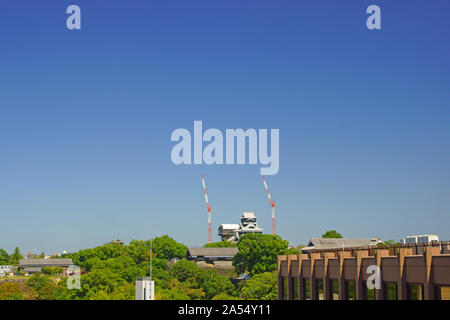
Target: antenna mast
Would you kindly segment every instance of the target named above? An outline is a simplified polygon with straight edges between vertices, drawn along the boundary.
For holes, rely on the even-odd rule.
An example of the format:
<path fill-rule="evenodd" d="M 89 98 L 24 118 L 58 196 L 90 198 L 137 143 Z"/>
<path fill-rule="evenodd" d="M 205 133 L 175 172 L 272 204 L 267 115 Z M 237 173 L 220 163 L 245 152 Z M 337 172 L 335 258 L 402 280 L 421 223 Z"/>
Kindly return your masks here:
<path fill-rule="evenodd" d="M 149 277 L 150 275 L 150 280 L 152 280 L 152 238 L 150 238 L 150 272 Z"/>

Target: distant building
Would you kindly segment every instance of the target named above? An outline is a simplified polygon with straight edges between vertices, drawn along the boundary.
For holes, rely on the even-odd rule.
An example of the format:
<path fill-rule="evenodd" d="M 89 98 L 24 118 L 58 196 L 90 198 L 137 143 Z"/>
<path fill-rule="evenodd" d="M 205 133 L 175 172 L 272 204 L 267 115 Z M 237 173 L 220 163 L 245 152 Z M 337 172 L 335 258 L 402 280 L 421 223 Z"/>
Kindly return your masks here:
<path fill-rule="evenodd" d="M 300 250 L 305 253 L 312 250 L 327 250 L 351 248 L 357 248 L 359 247 L 364 248 L 384 243 L 380 238 L 311 238 L 307 246 Z"/>
<path fill-rule="evenodd" d="M 12 271 L 12 266 L 10 265 L 0 265 L 0 276 L 4 276 L 9 275 Z"/>
<path fill-rule="evenodd" d="M 221 241 L 230 241 L 230 239 L 234 239 L 239 228 L 239 224 L 221 224 L 218 229 L 218 234 L 220 238 L 221 236 Z"/>
<path fill-rule="evenodd" d="M 241 219 L 241 220 L 238 231 L 238 235 L 239 237 L 245 234 L 250 233 L 262 233 L 263 229 L 258 226 L 257 222 L 257 218 L 253 212 L 243 212 Z"/>
<path fill-rule="evenodd" d="M 207 268 L 226 269 L 233 269 L 232 263 L 234 256 L 238 253 L 238 249 L 233 247 L 229 247 L 227 248 L 188 248 L 186 256 L 187 260 L 196 262 L 198 266 Z"/>
<path fill-rule="evenodd" d="M 400 240 L 402 241 L 399 241 L 403 244 L 419 244 L 435 242 L 439 242 L 439 237 L 436 235 L 417 235 L 415 236 L 408 236 Z"/>
<path fill-rule="evenodd" d="M 253 212 L 243 212 L 241 218 L 240 224 L 223 224 L 219 226 L 218 235 L 221 237 L 222 241 L 226 241 L 237 242 L 242 235 L 249 233 L 262 233 L 263 229 L 258 226 L 257 222 L 257 218 Z"/>
<path fill-rule="evenodd" d="M 71 258 L 67 259 L 20 259 L 18 268 L 24 272 L 30 274 L 38 272 L 41 272 L 43 267 L 62 267 L 64 270 L 74 265 Z"/>
<path fill-rule="evenodd" d="M 122 240 L 118 239 L 115 240 L 111 242 L 113 244 L 124 245 L 124 242 Z"/>

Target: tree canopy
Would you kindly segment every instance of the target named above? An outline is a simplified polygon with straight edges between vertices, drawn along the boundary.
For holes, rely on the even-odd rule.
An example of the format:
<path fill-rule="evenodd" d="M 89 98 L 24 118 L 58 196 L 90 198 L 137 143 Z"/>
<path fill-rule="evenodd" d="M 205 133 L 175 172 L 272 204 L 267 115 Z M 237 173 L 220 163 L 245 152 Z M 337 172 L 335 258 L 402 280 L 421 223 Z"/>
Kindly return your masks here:
<path fill-rule="evenodd" d="M 27 284 L 30 287 L 34 289 L 37 293 L 37 299 L 42 300 L 52 300 L 57 287 L 56 283 L 53 279 L 49 277 L 44 275 L 40 275 L 39 273 L 35 273 L 28 279 Z"/>
<path fill-rule="evenodd" d="M 343 238 L 343 237 L 340 233 L 335 230 L 329 230 L 325 232 L 322 236 L 322 238 Z"/>
<path fill-rule="evenodd" d="M 217 270 L 204 270 L 198 267 L 195 262 L 191 261 L 182 260 L 173 265 L 170 270 L 170 274 L 180 283 L 184 283 L 186 288 L 191 289 L 186 291 L 191 298 L 195 298 L 198 294 L 195 290 L 202 289 L 202 296 L 206 299 L 211 299 L 218 294 L 223 293 L 230 295 L 233 294 L 234 287 L 230 280 L 225 277 L 218 274 Z"/>
<path fill-rule="evenodd" d="M 16 247 L 13 253 L 10 255 L 9 260 L 9 264 L 16 265 L 18 264 L 20 259 L 23 259 L 23 256 L 22 256 L 18 247 Z"/>
<path fill-rule="evenodd" d="M 233 264 L 237 273 L 243 273 L 247 272 L 253 275 L 260 273 L 276 271 L 277 265 L 277 256 L 284 254 L 287 250 L 289 244 L 287 240 L 282 240 L 281 236 L 275 235 L 250 233 L 252 234 L 247 234 L 241 237 L 237 243 L 239 251 L 235 256 L 233 260 Z"/>
<path fill-rule="evenodd" d="M 215 248 L 232 247 L 237 247 L 237 244 L 233 242 L 229 241 L 220 241 L 218 242 L 214 242 L 205 244 L 203 247 L 208 248 Z"/>
<path fill-rule="evenodd" d="M 263 300 L 277 300 L 277 277 L 276 272 L 263 272 L 265 273 L 258 274 L 251 278 L 252 279 L 247 280 L 241 291 L 243 299 L 254 300 L 252 299 Z"/>
<path fill-rule="evenodd" d="M 152 247 L 158 258 L 165 259 L 169 260 L 175 258 L 181 259 L 186 257 L 187 247 L 171 238 L 167 235 L 165 235 L 160 237 L 156 237 L 153 241 Z"/>
<path fill-rule="evenodd" d="M 150 276 L 150 241 L 133 240 L 127 245 L 122 245 L 109 243 L 95 248 L 82 250 L 65 256 L 73 259 L 74 263 L 82 267 L 88 273 L 81 275 L 81 290 L 68 290 L 65 281 L 60 281 L 53 295 L 54 299 L 80 299 L 103 300 L 134 299 L 134 283 L 137 277 Z M 152 269 L 152 277 L 155 282 L 155 295 L 157 299 L 211 299 L 222 293 L 230 297 L 236 297 L 235 287 L 227 277 L 221 275 L 215 270 L 203 270 L 194 262 L 184 260 L 186 253 L 187 247 L 167 236 L 153 238 Z M 169 261 L 174 258 L 182 259 L 175 263 Z"/>
<path fill-rule="evenodd" d="M 15 282 L 0 282 L 0 300 L 26 300 L 24 299 L 31 300 L 36 299 L 37 295 L 36 291 L 32 288 L 24 284 L 19 283 Z"/>
<path fill-rule="evenodd" d="M 256 234 L 242 236 L 237 245 L 241 253 L 233 261 L 238 273 L 249 272 L 255 277 L 243 286 L 241 291 L 232 281 L 232 274 L 223 275 L 214 269 L 202 269 L 194 262 L 185 260 L 187 247 L 166 235 L 152 239 L 153 252 L 150 252 L 150 240 L 133 240 L 127 245 L 119 243 L 110 243 L 72 253 L 63 254 L 63 258 L 71 258 L 82 270 L 80 289 L 69 289 L 63 270 L 57 267 L 44 267 L 41 274 L 37 273 L 29 277 L 26 282 L 9 284 L 0 282 L 0 299 L 81 300 L 134 300 L 136 278 L 150 276 L 150 254 L 152 254 L 152 278 L 155 282 L 155 299 L 184 299 L 188 300 L 209 299 L 270 299 L 277 296 L 272 294 L 271 284 L 274 282 L 270 273 L 276 270 L 277 254 L 293 253 L 293 248 L 288 249 L 288 242 L 277 236 Z M 22 257 L 17 247 L 13 254 L 8 255 L 4 250 L 0 250 L 0 260 L 17 261 Z M 227 247 L 236 245 L 229 242 L 217 242 L 206 246 L 217 247 Z M 262 281 L 259 285 L 255 283 L 258 279 Z M 173 261 L 174 257 L 180 260 Z"/>
<path fill-rule="evenodd" d="M 10 259 L 9 260 L 9 256 L 8 254 L 5 250 L 1 249 L 0 250 L 0 265 L 4 265 L 8 264 Z"/>

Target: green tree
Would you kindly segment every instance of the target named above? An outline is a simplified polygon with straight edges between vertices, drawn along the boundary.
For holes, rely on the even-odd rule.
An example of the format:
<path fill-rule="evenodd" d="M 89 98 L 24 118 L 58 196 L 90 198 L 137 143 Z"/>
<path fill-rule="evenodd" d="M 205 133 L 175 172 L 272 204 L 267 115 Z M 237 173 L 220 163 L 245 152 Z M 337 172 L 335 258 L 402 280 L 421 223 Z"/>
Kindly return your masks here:
<path fill-rule="evenodd" d="M 38 291 L 42 288 L 50 281 L 49 277 L 42 275 L 41 275 L 38 273 L 34 273 L 27 281 L 27 285 L 33 288 Z"/>
<path fill-rule="evenodd" d="M 172 279 L 174 278 L 169 273 L 166 266 L 166 269 L 156 268 L 153 265 L 152 272 L 152 277 L 155 282 L 155 286 L 158 286 L 165 289 L 169 288 L 169 284 Z M 148 276 L 150 272 L 149 269 L 149 262 L 142 267 L 141 268 L 145 273 Z"/>
<path fill-rule="evenodd" d="M 56 284 L 50 277 L 36 273 L 35 273 L 28 279 L 27 284 L 27 285 L 36 290 L 37 294 L 38 294 L 37 298 L 40 300 L 49 300 L 53 299 L 53 296 L 57 288 Z"/>
<path fill-rule="evenodd" d="M 153 270 L 158 269 L 165 270 L 163 271 L 168 271 L 168 264 L 167 260 L 157 258 L 153 258 L 152 261 L 152 268 Z M 147 272 L 149 271 L 150 267 L 150 262 L 148 261 L 146 261 L 139 264 L 139 267 L 143 269 Z"/>
<path fill-rule="evenodd" d="M 41 269 L 41 273 L 45 275 L 51 275 L 52 273 L 52 267 L 42 267 Z"/>
<path fill-rule="evenodd" d="M 174 258 L 178 258 L 181 259 L 186 257 L 187 247 L 171 238 L 167 235 L 163 235 L 165 236 L 157 237 L 153 240 L 152 247 L 158 258 L 170 260 Z"/>
<path fill-rule="evenodd" d="M 302 252 L 300 250 L 296 248 L 291 247 L 287 249 L 286 249 L 284 253 L 286 255 L 296 255 Z"/>
<path fill-rule="evenodd" d="M 145 275 L 144 271 L 138 267 L 134 261 L 130 257 L 126 256 L 119 256 L 121 257 L 112 258 L 102 261 L 101 260 L 96 263 L 91 267 L 91 271 L 98 270 L 103 270 L 107 269 L 119 275 L 123 279 L 129 282 L 135 281 L 137 277 L 141 277 Z"/>
<path fill-rule="evenodd" d="M 343 238 L 342 235 L 335 230 L 329 230 L 325 232 L 322 236 L 322 238 Z"/>
<path fill-rule="evenodd" d="M 111 301 L 112 300 L 134 300 L 135 298 L 135 284 L 133 283 L 129 283 L 117 287 L 110 296 Z"/>
<path fill-rule="evenodd" d="M 215 270 L 204 270 L 198 267 L 196 263 L 191 261 L 182 260 L 173 265 L 170 270 L 170 275 L 174 277 L 176 281 L 174 287 L 174 282 L 170 281 L 168 287 L 173 289 L 176 288 L 181 288 L 188 294 L 191 299 L 211 299 L 218 294 L 223 293 L 230 295 L 234 294 L 234 287 L 229 279 L 221 275 Z"/>
<path fill-rule="evenodd" d="M 57 288 L 57 286 L 55 282 L 51 280 L 41 288 L 38 292 L 38 299 L 41 300 L 52 300 L 54 299 L 54 295 Z"/>
<path fill-rule="evenodd" d="M 103 290 L 101 290 L 99 291 L 93 292 L 89 297 L 90 300 L 111 300 L 111 298 L 110 294 L 109 294 Z"/>
<path fill-rule="evenodd" d="M 402 243 L 398 242 L 397 243 L 394 239 L 390 239 L 385 241 L 383 242 L 385 243 L 381 243 L 380 246 L 385 245 L 399 245 Z"/>
<path fill-rule="evenodd" d="M 64 269 L 61 267 L 42 267 L 41 270 L 42 274 L 49 275 L 61 275 L 63 273 Z"/>
<path fill-rule="evenodd" d="M 235 296 L 231 296 L 225 293 L 219 293 L 210 300 L 241 300 L 240 298 Z"/>
<path fill-rule="evenodd" d="M 205 244 L 203 247 L 208 248 L 215 248 L 232 247 L 237 247 L 237 244 L 233 242 L 229 241 L 220 241 L 218 242 L 214 242 Z"/>
<path fill-rule="evenodd" d="M 0 265 L 7 265 L 9 262 L 9 256 L 7 252 L 5 250 L 1 249 L 0 250 Z"/>
<path fill-rule="evenodd" d="M 229 279 L 225 277 L 218 274 L 217 270 L 201 270 L 201 271 L 196 280 L 198 284 L 198 288 L 201 288 L 204 292 L 204 298 L 208 300 L 221 293 L 226 293 L 224 294 L 232 295 L 234 290 L 234 286 Z"/>
<path fill-rule="evenodd" d="M 73 261 L 76 266 L 82 267 L 86 269 L 86 271 L 90 271 L 90 270 L 94 264 L 101 260 L 107 260 L 111 258 L 115 258 L 128 255 L 127 251 L 126 246 L 120 246 L 110 243 L 90 249 L 79 250 L 79 252 L 68 255 Z"/>
<path fill-rule="evenodd" d="M 191 297 L 182 289 L 178 287 L 174 288 L 161 288 L 157 286 L 156 285 L 155 292 L 155 299 L 158 300 L 191 300 Z"/>
<path fill-rule="evenodd" d="M 90 299 L 95 296 L 98 292 L 103 291 L 109 295 L 114 292 L 115 288 L 128 284 L 119 274 L 115 273 L 108 269 L 94 269 L 89 273 L 81 276 L 81 284 L 82 288 L 80 293 L 80 297 Z"/>
<path fill-rule="evenodd" d="M 254 234 L 247 234 L 241 237 L 237 243 L 239 251 L 234 257 L 233 264 L 237 273 L 241 273 L 248 272 L 252 275 L 265 272 L 271 272 L 276 270 L 277 266 L 277 256 L 285 253 L 288 248 L 289 243 L 278 235 L 260 234 L 252 233 Z"/>
<path fill-rule="evenodd" d="M 0 283 L 0 300 L 24 300 L 25 298 L 22 293 L 22 291 L 19 284 L 17 283 L 7 282 L 4 282 Z"/>
<path fill-rule="evenodd" d="M 169 273 L 180 282 L 190 281 L 191 282 L 196 281 L 200 274 L 201 270 L 197 265 L 195 262 L 191 261 L 181 260 L 171 267 L 171 268 Z"/>
<path fill-rule="evenodd" d="M 261 300 L 277 300 L 277 277 L 276 272 L 266 272 L 264 273 L 258 274 L 246 281 L 245 285 L 242 287 L 241 292 L 243 298 L 249 300 L 254 300 L 252 299 Z"/>
<path fill-rule="evenodd" d="M 68 289 L 67 286 L 67 278 L 63 278 L 62 280 L 57 283 L 57 287 L 53 295 L 53 299 L 56 300 L 76 300 L 81 299 L 81 292 L 83 291 L 76 289 Z"/>
<path fill-rule="evenodd" d="M 168 289 L 167 293 L 180 291 L 182 292 L 189 297 L 188 300 L 199 300 L 204 298 L 205 294 L 196 281 L 192 281 L 180 282 L 176 279 L 172 279 L 169 283 Z M 179 300 L 174 298 L 173 298 L 170 300 Z"/>
<path fill-rule="evenodd" d="M 22 256 L 18 247 L 16 247 L 14 251 L 10 256 L 9 259 L 9 263 L 13 265 L 17 265 L 18 264 L 20 259 L 23 259 L 23 256 Z"/>
<path fill-rule="evenodd" d="M 138 265 L 145 261 L 149 261 L 150 253 L 150 241 L 136 240 L 133 239 L 126 248 L 129 257 L 130 256 Z"/>

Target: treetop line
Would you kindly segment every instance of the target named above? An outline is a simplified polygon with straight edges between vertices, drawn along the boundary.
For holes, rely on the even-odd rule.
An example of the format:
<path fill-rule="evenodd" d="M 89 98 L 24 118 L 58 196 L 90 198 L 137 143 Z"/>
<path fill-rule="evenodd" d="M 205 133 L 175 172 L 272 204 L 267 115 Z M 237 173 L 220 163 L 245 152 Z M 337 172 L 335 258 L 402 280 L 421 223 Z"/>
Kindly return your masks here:
<path fill-rule="evenodd" d="M 377 5 L 369 5 L 366 10 L 366 14 L 370 14 L 369 15 L 366 20 L 366 27 L 370 30 L 381 30 L 381 8 Z M 70 15 L 67 18 L 66 23 L 67 29 L 72 30 L 81 30 L 81 8 L 77 5 L 69 5 L 67 8 L 66 13 Z"/>

